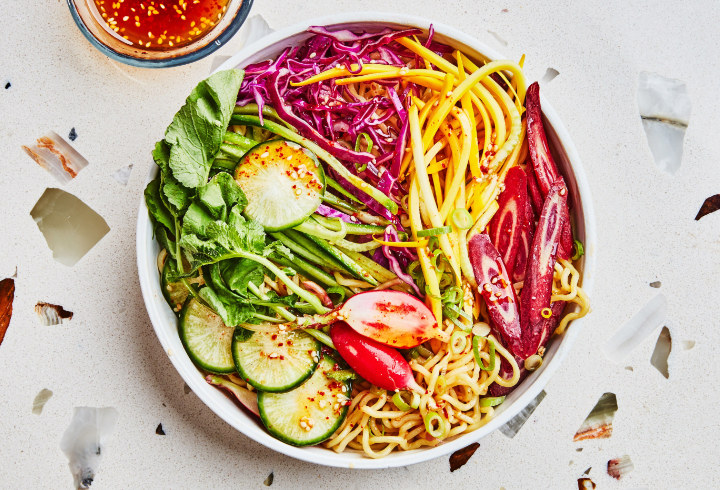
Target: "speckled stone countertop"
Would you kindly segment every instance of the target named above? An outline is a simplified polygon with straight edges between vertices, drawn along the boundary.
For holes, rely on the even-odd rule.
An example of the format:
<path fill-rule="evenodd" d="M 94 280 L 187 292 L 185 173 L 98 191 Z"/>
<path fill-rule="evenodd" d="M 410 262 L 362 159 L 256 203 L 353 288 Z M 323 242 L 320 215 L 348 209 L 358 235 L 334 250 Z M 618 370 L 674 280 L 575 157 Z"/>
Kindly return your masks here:
<path fill-rule="evenodd" d="M 547 395 L 514 439 L 497 432 L 480 441 L 480 448 L 466 465 L 451 474 L 447 457 L 409 467 L 378 471 L 340 470 L 299 462 L 269 450 L 230 428 L 185 387 L 153 333 L 140 293 L 135 258 L 135 217 L 150 163 L 149 152 L 192 87 L 209 73 L 216 56 L 228 56 L 240 48 L 237 38 L 209 58 L 184 67 L 160 70 L 135 69 L 113 62 L 94 50 L 78 31 L 63 1 L 9 2 L 0 18 L 0 197 L 0 279 L 17 273 L 13 317 L 0 351 L 0 488 L 72 488 L 72 477 L 59 443 L 76 406 L 116 407 L 120 418 L 107 442 L 93 488 L 261 488 L 272 471 L 274 488 L 575 488 L 584 471 L 601 488 L 717 488 L 720 484 L 716 438 L 720 433 L 717 415 L 719 364 L 715 362 L 720 335 L 720 212 L 693 220 L 705 198 L 720 191 L 720 100 L 713 91 L 720 73 L 720 55 L 715 47 L 720 9 L 715 1 L 680 2 L 668 1 L 549 2 L 471 1 L 327 1 L 258 0 L 251 15 L 261 14 L 274 29 L 334 10 L 384 10 L 421 14 L 474 35 L 515 60 L 525 53 L 529 79 L 540 79 L 550 67 L 560 74 L 542 88 L 574 138 L 591 183 L 598 223 L 597 272 L 590 316 L 572 352 L 546 388 Z M 656 168 L 641 123 L 635 98 L 642 70 L 685 81 L 693 105 L 680 169 L 672 176 Z M 112 230 L 72 268 L 56 263 L 29 212 L 46 188 L 59 187 L 79 197 L 105 219 Z M 609 361 L 601 348 L 618 328 L 660 291 L 669 299 L 668 327 L 673 340 L 667 380 L 649 361 L 660 329 L 656 330 L 620 364 Z M 75 180 L 62 186 L 20 149 L 51 129 L 66 138 L 72 127 L 78 135 L 73 145 L 90 163 Z M 611 438 L 573 442 L 573 435 L 602 393 L 616 393 L 618 406 Z M 71 322 L 43 327 L 33 310 L 38 301 L 61 305 L 75 314 Z M 607 461 L 625 455 L 631 458 L 635 469 L 617 482 L 606 474 Z M 31 412 L 35 395 L 44 387 L 54 392 L 39 416 Z M 128 164 L 134 165 L 126 186 L 110 176 Z M 166 435 L 155 435 L 160 422 Z"/>

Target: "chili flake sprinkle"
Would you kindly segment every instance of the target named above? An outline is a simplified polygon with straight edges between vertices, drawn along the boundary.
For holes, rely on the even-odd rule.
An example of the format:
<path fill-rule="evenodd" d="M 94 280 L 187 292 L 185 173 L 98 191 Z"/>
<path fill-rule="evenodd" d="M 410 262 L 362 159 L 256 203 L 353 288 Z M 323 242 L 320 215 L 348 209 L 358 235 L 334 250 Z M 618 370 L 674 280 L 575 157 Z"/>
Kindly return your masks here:
<path fill-rule="evenodd" d="M 93 0 L 98 13 L 105 22 L 106 29 L 133 45 L 155 51 L 165 51 L 186 45 L 207 34 L 225 14 L 229 0 Z"/>

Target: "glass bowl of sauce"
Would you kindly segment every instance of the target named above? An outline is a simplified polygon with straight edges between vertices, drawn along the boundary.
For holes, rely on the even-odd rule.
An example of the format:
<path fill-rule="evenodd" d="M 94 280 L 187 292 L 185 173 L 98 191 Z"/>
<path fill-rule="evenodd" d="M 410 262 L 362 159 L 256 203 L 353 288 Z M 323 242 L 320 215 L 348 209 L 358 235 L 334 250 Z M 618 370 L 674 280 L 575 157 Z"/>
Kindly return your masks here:
<path fill-rule="evenodd" d="M 203 58 L 225 44 L 238 30 L 248 16 L 253 0 L 67 0 L 72 16 L 83 34 L 100 51 L 111 58 L 133 66 L 158 68 L 182 65 Z"/>

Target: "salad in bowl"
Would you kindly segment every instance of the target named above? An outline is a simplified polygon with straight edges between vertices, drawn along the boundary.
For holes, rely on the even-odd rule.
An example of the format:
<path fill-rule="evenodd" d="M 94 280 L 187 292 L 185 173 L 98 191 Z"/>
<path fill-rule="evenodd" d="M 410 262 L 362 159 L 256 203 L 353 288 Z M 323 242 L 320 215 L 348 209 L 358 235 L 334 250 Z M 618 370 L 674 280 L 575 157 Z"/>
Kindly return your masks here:
<path fill-rule="evenodd" d="M 520 61 L 494 60 L 437 36 L 433 27 L 366 26 L 312 26 L 265 57 L 211 75 L 193 90 L 152 152 L 158 169 L 145 190 L 146 215 L 156 243 L 157 284 L 177 320 L 174 332 L 199 378 L 227 394 L 243 417 L 284 447 L 318 446 L 337 453 L 349 452 L 370 459 L 453 444 L 492 422 L 514 389 L 543 366 L 549 347 L 563 336 L 570 323 L 589 312 L 589 299 L 583 288 L 584 223 L 578 215 L 575 178 L 556 165 L 555 132 L 543 119 L 538 83 L 527 84 Z"/>

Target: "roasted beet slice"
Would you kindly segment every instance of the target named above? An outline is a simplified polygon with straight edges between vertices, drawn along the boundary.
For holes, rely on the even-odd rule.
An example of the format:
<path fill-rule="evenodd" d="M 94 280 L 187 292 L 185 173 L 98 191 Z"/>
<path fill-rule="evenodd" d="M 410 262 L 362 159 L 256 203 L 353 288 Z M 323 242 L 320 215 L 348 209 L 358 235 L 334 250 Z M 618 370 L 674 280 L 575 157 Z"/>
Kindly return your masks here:
<path fill-rule="evenodd" d="M 501 335 L 504 345 L 514 354 L 523 351 L 521 327 L 516 294 L 499 252 L 495 248 L 487 234 L 476 234 L 470 241 L 468 245 L 469 257 L 480 293 L 486 302 L 491 325 Z"/>
<path fill-rule="evenodd" d="M 521 294 L 521 306 L 522 336 L 521 349 L 511 351 L 516 355 L 524 359 L 536 353 L 541 344 L 549 335 L 548 328 L 549 324 L 545 321 L 550 315 L 543 316 L 543 311 L 550 308 L 550 302 L 553 280 L 553 273 L 562 232 L 563 220 L 563 213 L 568 193 L 563 181 L 561 180 L 551 186 L 543 207 L 535 233 L 529 258 L 528 267 L 524 284 Z"/>
<path fill-rule="evenodd" d="M 543 197 L 547 197 L 553 184 L 562 179 L 557 167 L 550 152 L 542 120 L 542 114 L 539 93 L 539 85 L 536 81 L 528 89 L 526 97 L 527 131 L 529 155 L 539 188 Z M 572 256 L 573 239 L 569 217 L 569 210 L 565 209 L 564 214 L 567 218 L 563 224 L 560 245 L 557 255 L 561 258 L 567 260 Z M 568 207 L 566 198 L 563 206 Z"/>
<path fill-rule="evenodd" d="M 490 223 L 489 235 L 493 244 L 501 256 L 507 271 L 513 271 L 522 233 L 522 229 L 526 220 L 526 210 L 528 206 L 527 177 L 524 171 L 519 167 L 513 167 L 508 172 L 504 182 L 505 188 L 498 198 L 499 208 Z"/>

